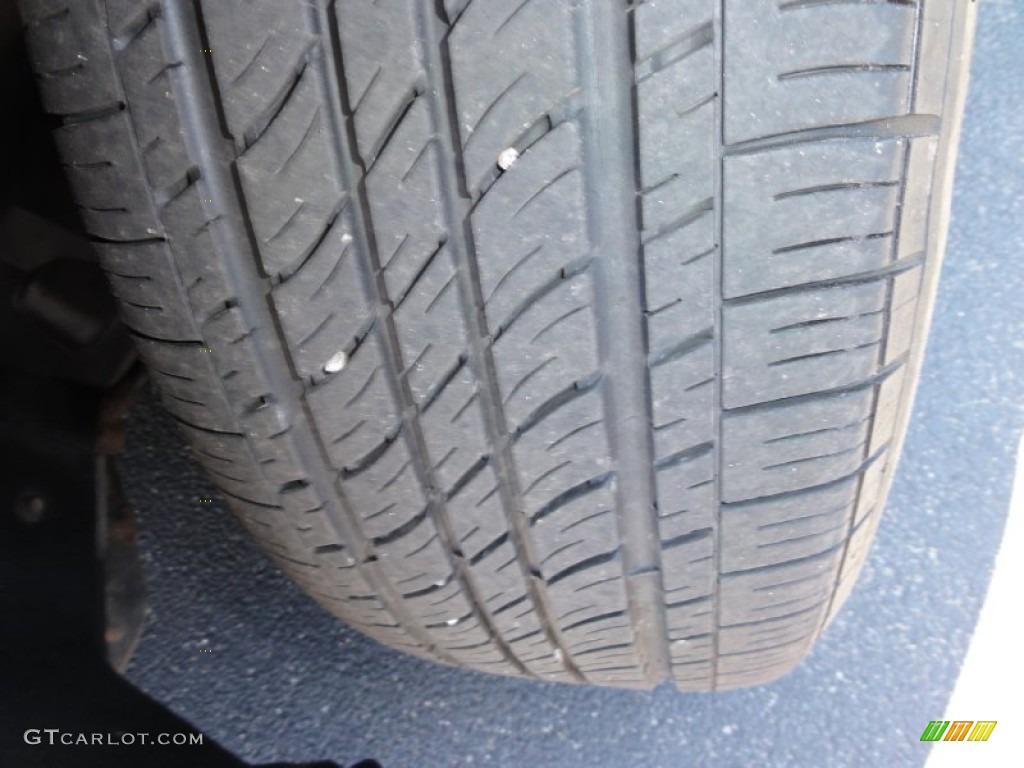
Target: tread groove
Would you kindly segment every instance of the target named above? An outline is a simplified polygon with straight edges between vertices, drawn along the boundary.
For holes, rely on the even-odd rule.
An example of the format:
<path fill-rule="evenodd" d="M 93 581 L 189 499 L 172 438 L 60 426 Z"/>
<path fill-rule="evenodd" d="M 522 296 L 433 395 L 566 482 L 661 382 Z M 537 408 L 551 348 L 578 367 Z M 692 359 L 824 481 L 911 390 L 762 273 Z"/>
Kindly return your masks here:
<path fill-rule="evenodd" d="M 782 397 L 756 403 L 728 408 L 723 408 L 723 413 L 728 414 L 742 413 L 757 410 L 771 409 L 832 397 L 839 397 L 873 387 L 880 383 L 906 365 L 907 359 L 905 354 L 868 378 L 849 384 L 809 393 Z"/>
<path fill-rule="evenodd" d="M 776 255 L 798 251 L 822 247 L 834 244 L 859 242 L 876 239 L 882 239 L 892 237 L 894 233 L 891 231 L 882 232 L 863 235 L 836 237 L 816 240 L 799 243 L 778 247 L 773 249 L 772 254 Z"/>
<path fill-rule="evenodd" d="M 621 544 L 618 552 L 636 655 L 645 684 L 654 686 L 671 677 L 662 574 L 662 552 L 658 545 L 653 432 L 636 429 L 636 423 L 653 424 L 653 410 L 647 361 L 650 349 L 645 312 L 647 305 L 644 258 L 600 258 L 595 269 L 598 303 L 604 306 L 597 322 L 603 368 L 604 416 L 615 474 L 613 491 L 617 504 L 616 527 Z M 588 128 L 583 141 L 587 172 L 586 199 L 593 212 L 589 225 L 593 244 L 609 254 L 634 254 L 650 241 L 644 228 L 640 140 L 642 133 L 637 85 L 636 16 L 601 0 L 585 0 L 592 19 L 589 24 L 577 15 L 577 54 L 587 108 L 583 115 Z M 701 30 L 664 53 L 668 58 L 682 59 L 704 45 Z M 690 223 L 683 217 L 667 229 L 679 229 Z M 656 57 L 651 63 L 668 65 Z M 653 239 L 669 233 L 664 228 Z M 699 210 L 687 213 L 699 218 Z"/>
<path fill-rule="evenodd" d="M 913 256 L 906 256 L 883 267 L 843 276 L 814 281 L 800 283 L 779 288 L 769 289 L 723 299 L 724 304 L 735 305 L 756 302 L 777 297 L 817 290 L 823 288 L 829 288 L 875 282 L 895 276 L 921 266 L 924 262 L 924 253 Z"/>
<path fill-rule="evenodd" d="M 794 189 L 789 191 L 775 194 L 772 200 L 777 201 L 794 197 L 811 195 L 825 192 L 875 188 L 897 187 L 900 183 L 897 179 L 890 181 L 873 181 L 847 182 L 818 185 Z"/>
<path fill-rule="evenodd" d="M 570 488 L 551 499 L 538 509 L 530 518 L 530 524 L 535 525 L 562 507 L 600 488 L 607 486 L 614 476 L 611 471 L 602 475 L 589 479 Z"/>
<path fill-rule="evenodd" d="M 550 578 L 543 579 L 549 587 L 561 581 L 574 575 L 616 560 L 620 559 L 620 548 L 602 554 L 593 556 L 577 562 L 554 574 Z"/>
<path fill-rule="evenodd" d="M 900 72 L 905 73 L 910 71 L 910 66 L 905 64 L 881 64 L 864 63 L 860 64 L 843 64 L 800 69 L 785 72 L 778 74 L 778 80 L 782 81 L 796 79 L 834 74 L 855 73 Z"/>
<path fill-rule="evenodd" d="M 711 654 L 710 691 L 715 692 L 719 688 L 721 623 L 722 526 L 722 517 L 724 493 L 723 477 L 724 403 L 724 351 L 723 330 L 725 326 L 725 219 L 724 215 L 726 163 L 726 120 L 724 112 L 726 96 L 725 55 L 726 0 L 715 0 L 713 7 L 713 21 L 716 33 L 714 54 L 717 80 L 715 91 L 720 95 L 714 101 L 712 137 L 715 147 L 721 150 L 713 165 L 713 191 L 714 241 L 717 247 L 712 269 L 712 295 L 714 326 L 714 364 L 715 380 L 712 406 L 714 410 L 713 441 L 709 449 L 712 453 L 713 469 L 712 547 L 711 610 L 712 614 L 710 630 Z"/>
<path fill-rule="evenodd" d="M 788 0 L 778 5 L 780 11 L 789 11 L 833 5 L 848 5 L 867 4 L 890 5 L 912 7 L 916 7 L 918 0 Z"/>
<path fill-rule="evenodd" d="M 768 150 L 815 142 L 854 139 L 870 139 L 878 141 L 938 136 L 941 126 L 941 119 L 938 115 L 922 114 L 906 114 L 879 119 L 796 130 L 724 145 L 724 155 L 731 156 L 761 152 Z"/>

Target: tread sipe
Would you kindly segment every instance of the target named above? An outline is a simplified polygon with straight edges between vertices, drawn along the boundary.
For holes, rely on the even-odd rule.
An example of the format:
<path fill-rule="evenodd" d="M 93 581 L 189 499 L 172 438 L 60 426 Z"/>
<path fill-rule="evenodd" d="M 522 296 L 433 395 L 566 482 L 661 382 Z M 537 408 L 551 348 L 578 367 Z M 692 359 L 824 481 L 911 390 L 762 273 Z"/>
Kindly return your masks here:
<path fill-rule="evenodd" d="M 878 523 L 908 416 L 943 245 L 972 28 L 970 2 L 895 0 L 566 0 L 21 0 L 41 92 L 85 223 L 166 406 L 239 517 L 274 560 L 323 605 L 360 631 L 408 653 L 490 672 L 627 687 L 651 687 L 668 678 L 684 690 L 725 689 L 773 680 L 804 657 L 852 588 Z"/>

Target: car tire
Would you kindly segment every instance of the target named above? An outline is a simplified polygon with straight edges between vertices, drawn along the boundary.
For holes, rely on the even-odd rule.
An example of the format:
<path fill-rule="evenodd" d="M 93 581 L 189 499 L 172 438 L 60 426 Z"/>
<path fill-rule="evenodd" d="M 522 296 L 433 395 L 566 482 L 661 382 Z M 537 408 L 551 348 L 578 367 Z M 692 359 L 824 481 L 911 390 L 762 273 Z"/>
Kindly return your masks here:
<path fill-rule="evenodd" d="M 643 689 L 669 679 L 683 690 L 717 690 L 764 683 L 787 673 L 805 656 L 851 590 L 875 533 L 906 428 L 943 251 L 973 25 L 972 2 L 796 0 L 531 1 L 22 0 L 22 12 L 40 90 L 84 222 L 153 379 L 199 460 L 265 551 L 321 604 L 358 630 L 394 648 L 438 661 L 503 674 Z"/>

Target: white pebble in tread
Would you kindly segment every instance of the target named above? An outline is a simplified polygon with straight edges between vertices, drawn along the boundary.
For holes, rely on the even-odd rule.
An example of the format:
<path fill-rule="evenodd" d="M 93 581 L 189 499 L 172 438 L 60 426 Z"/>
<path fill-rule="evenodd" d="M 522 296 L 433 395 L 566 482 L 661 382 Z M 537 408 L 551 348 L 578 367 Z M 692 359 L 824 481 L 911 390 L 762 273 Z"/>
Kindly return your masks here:
<path fill-rule="evenodd" d="M 327 373 L 336 373 L 342 370 L 345 366 L 347 362 L 347 354 L 343 351 L 337 351 L 324 365 L 324 371 Z"/>
<path fill-rule="evenodd" d="M 511 147 L 502 151 L 499 155 L 497 161 L 497 165 L 502 171 L 506 171 L 515 163 L 519 156 L 518 150 L 513 147 Z"/>

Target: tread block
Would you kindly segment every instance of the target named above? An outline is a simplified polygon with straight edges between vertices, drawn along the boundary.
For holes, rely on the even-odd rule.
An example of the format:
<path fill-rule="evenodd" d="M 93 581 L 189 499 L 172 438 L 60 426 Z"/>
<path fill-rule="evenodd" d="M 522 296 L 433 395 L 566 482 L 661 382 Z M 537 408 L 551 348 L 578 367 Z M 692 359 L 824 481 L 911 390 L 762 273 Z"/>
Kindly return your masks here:
<path fill-rule="evenodd" d="M 320 556 L 326 559 L 328 555 L 321 548 L 331 545 L 324 542 L 333 542 L 341 549 L 330 555 L 334 567 L 354 566 L 355 560 L 343 545 L 337 542 L 337 533 L 327 520 L 322 507 L 321 499 L 308 486 L 294 491 L 282 492 L 280 498 L 288 518 L 303 546 L 312 552 L 321 547 Z"/>
<path fill-rule="evenodd" d="M 715 509 L 715 448 L 716 348 L 713 307 L 715 263 L 720 254 L 714 227 L 716 115 L 715 29 L 710 5 L 692 0 L 658 0 L 632 8 L 638 129 L 640 214 L 648 359 L 658 533 L 662 545 L 661 569 L 671 670 L 679 688 L 706 689 L 713 679 L 712 654 L 714 568 L 711 553 Z"/>
<path fill-rule="evenodd" d="M 936 180 L 933 160 L 940 154 L 939 142 L 936 137 L 918 137 L 907 140 L 906 159 L 909 176 L 903 179 L 900 207 L 899 229 L 895 255 L 897 259 L 915 257 L 927 252 L 929 238 L 934 232 L 934 226 L 929 225 L 930 205 Z M 916 102 L 919 106 L 925 100 L 923 96 L 925 82 L 919 82 Z"/>
<path fill-rule="evenodd" d="M 695 664 L 700 664 L 714 656 L 710 634 L 701 633 L 696 635 L 681 636 L 672 640 L 672 645 L 670 652 L 672 660 L 677 663 L 683 662 Z"/>
<path fill-rule="evenodd" d="M 444 551 L 436 530 L 432 525 L 425 525 L 418 528 L 406 538 L 380 547 L 378 555 L 386 561 L 390 578 L 401 587 L 414 614 L 430 629 L 442 648 L 449 648 L 470 645 L 479 645 L 472 656 L 476 660 L 500 661 L 503 657 L 490 640 L 489 635 L 472 614 L 473 609 L 467 594 L 458 588 L 457 582 L 450 581 L 451 573 L 447 566 L 448 554 Z M 442 588 L 433 592 L 432 587 Z"/>
<path fill-rule="evenodd" d="M 892 470 L 892 455 L 888 446 L 872 454 L 873 458 L 868 464 L 862 475 L 860 492 L 857 501 L 856 509 L 853 514 L 853 526 L 857 526 L 868 516 L 880 509 L 884 504 L 885 500 L 882 494 L 882 488 L 887 476 Z"/>
<path fill-rule="evenodd" d="M 573 44 L 565 44 L 575 38 L 574 11 L 569 5 L 533 1 L 513 5 L 503 0 L 478 0 L 469 4 L 450 34 L 450 48 L 459 130 L 463 146 L 467 182 L 471 195 L 478 197 L 485 175 L 496 165 L 499 153 L 515 144 L 526 128 L 552 114 L 577 89 L 579 80 Z"/>
<path fill-rule="evenodd" d="M 67 5 L 66 0 L 19 0 L 18 6 L 22 22 L 27 26 L 38 25 L 51 20 L 55 17 L 63 17 L 67 12 Z"/>
<path fill-rule="evenodd" d="M 309 391 L 306 396 L 320 430 L 327 444 L 326 448 L 335 469 L 357 467 L 371 453 L 396 433 L 401 423 L 399 411 L 382 369 L 385 352 L 380 338 L 379 322 L 366 336 L 362 343 L 350 356 L 343 370 L 325 380 Z"/>
<path fill-rule="evenodd" d="M 766 649 L 720 656 L 716 681 L 716 689 L 723 690 L 753 686 L 770 682 L 791 671 L 807 651 L 809 643 L 806 639 L 793 642 Z"/>
<path fill-rule="evenodd" d="M 366 190 L 372 214 L 375 237 L 388 295 L 394 305 L 410 290 L 432 257 L 436 261 L 448 262 L 448 258 L 437 260 L 437 250 L 447 237 L 441 221 L 442 194 L 438 177 L 439 155 L 428 100 L 422 96 L 425 75 L 422 68 L 422 45 L 414 24 L 416 10 L 408 0 L 378 7 L 365 4 L 338 4 L 339 30 L 344 50 L 346 81 L 352 106 L 359 153 L 367 169 Z M 378 55 L 381 50 L 391 51 L 385 61 Z"/>
<path fill-rule="evenodd" d="M 230 416 L 232 411 L 223 393 L 215 386 L 211 386 L 211 380 L 216 380 L 210 355 L 197 344 L 172 344 L 136 337 L 135 341 L 140 353 L 159 377 L 162 399 L 169 411 L 183 421 L 207 429 L 225 432 L 236 432 L 236 426 Z"/>
<path fill-rule="evenodd" d="M 164 228 L 159 222 L 145 182 L 141 165 L 135 155 L 125 152 L 111 152 L 111 146 L 117 146 L 131 126 L 128 116 L 122 111 L 83 122 L 65 125 L 54 132 L 56 143 L 65 162 L 65 168 L 85 226 L 90 233 L 111 240 L 143 240 L 160 236 Z"/>
<path fill-rule="evenodd" d="M 615 511 L 614 495 L 608 486 L 603 486 L 568 501 L 536 521 L 532 530 L 539 562 L 544 571 L 558 572 L 587 559 L 615 549 L 618 544 L 618 533 L 606 513 Z"/>
<path fill-rule="evenodd" d="M 210 39 L 214 70 L 223 99 L 223 108 L 230 132 L 237 142 L 284 99 L 317 40 L 308 27 L 308 17 L 283 4 L 264 0 L 203 0 L 202 5 L 204 23 Z"/>
<path fill-rule="evenodd" d="M 888 333 L 886 339 L 884 364 L 891 364 L 910 350 L 914 332 L 923 272 L 923 267 L 918 267 L 896 275 L 892 280 L 892 291 Z"/>
<path fill-rule="evenodd" d="M 345 67 L 345 78 L 354 118 L 359 153 L 369 165 L 375 161 L 376 155 L 396 116 L 401 114 L 412 94 L 423 87 L 426 77 L 422 63 L 423 54 L 421 36 L 415 24 L 417 10 L 415 0 L 396 0 L 388 3 L 338 3 L 335 7 L 338 34 L 340 38 Z"/>
<path fill-rule="evenodd" d="M 502 403 L 510 425 L 522 425 L 541 406 L 577 381 L 583 380 L 598 368 L 596 325 L 590 306 L 593 301 L 593 292 L 589 275 L 583 274 L 560 283 L 558 287 L 537 301 L 500 336 L 493 346 Z"/>
<path fill-rule="evenodd" d="M 792 615 L 747 625 L 722 627 L 719 638 L 720 652 L 725 655 L 738 653 L 745 656 L 768 650 L 781 645 L 786 646 L 796 643 L 803 643 L 805 648 L 810 645 L 821 624 L 822 610 L 819 606 Z"/>
<path fill-rule="evenodd" d="M 681 61 L 638 82 L 637 95 L 640 120 L 639 143 L 642 214 L 642 227 L 645 233 L 654 233 L 671 226 L 685 212 L 691 210 L 712 195 L 714 190 L 715 144 L 714 116 L 715 111 L 713 39 L 709 34 L 702 48 Z"/>
<path fill-rule="evenodd" d="M 720 591 L 720 621 L 722 627 L 751 622 L 759 622 L 791 615 L 807 610 L 816 609 L 820 618 L 827 605 L 839 568 L 840 551 L 831 550 L 821 554 L 769 567 L 759 568 L 744 572 L 722 572 Z"/>
<path fill-rule="evenodd" d="M 218 385 L 234 408 L 234 420 L 249 441 L 253 457 L 260 465 L 261 472 L 272 492 L 283 485 L 305 477 L 306 471 L 302 466 L 293 431 L 296 415 L 281 401 L 261 369 L 245 363 L 258 358 L 257 339 L 264 331 L 253 329 L 241 308 L 226 303 L 224 309 L 208 321 L 204 330 L 210 357 L 220 380 Z"/>
<path fill-rule="evenodd" d="M 672 663 L 672 672 L 677 686 L 680 691 L 706 691 L 710 685 L 714 674 L 712 670 L 712 662 L 703 660 L 693 661 L 687 661 Z"/>
<path fill-rule="evenodd" d="M 898 411 L 903 407 L 904 389 L 907 382 L 907 373 L 905 368 L 901 368 L 881 382 L 878 388 L 878 395 L 876 401 L 869 447 L 869 454 L 874 455 L 890 444 L 894 436 Z M 866 493 L 866 489 L 862 489 L 862 495 L 865 499 L 872 500 L 870 495 Z"/>
<path fill-rule="evenodd" d="M 387 446 L 382 455 L 360 472 L 342 480 L 342 486 L 349 496 L 350 502 L 361 518 L 362 529 L 369 538 L 401 540 L 423 525 L 431 526 L 426 509 L 427 500 L 422 487 L 417 479 L 407 439 L 400 435 Z"/>
<path fill-rule="evenodd" d="M 104 108 L 118 101 L 117 82 L 112 60 L 106 52 L 109 44 L 103 29 L 93 23 L 101 6 L 100 0 L 78 0 L 53 3 L 28 2 L 24 0 L 20 3 L 26 24 L 25 37 L 31 63 L 46 111 L 55 114 L 83 113 Z"/>
<path fill-rule="evenodd" d="M 658 239 L 689 219 L 696 208 L 713 205 L 716 131 L 714 122 L 716 106 L 715 37 L 711 4 L 697 0 L 661 0 L 633 8 L 634 53 L 639 134 L 639 185 L 641 193 L 641 225 L 648 242 L 643 248 L 648 267 L 648 310 L 668 304 L 669 299 L 658 300 L 654 291 L 684 290 L 693 298 L 703 295 L 710 298 L 710 282 L 702 292 L 699 275 L 684 275 L 663 261 L 670 256 L 686 260 L 714 246 L 710 214 L 699 221 L 684 224 L 682 231 L 699 226 L 699 231 L 666 249 Z M 662 345 L 653 332 L 673 324 L 673 318 L 663 318 L 661 324 L 649 323 L 652 349 Z M 701 246 L 691 253 L 679 251 L 679 245 L 691 246 L 696 239 Z M 673 313 L 684 322 L 703 313 Z M 695 289 L 688 288 L 692 276 L 698 280 Z M 710 261 L 697 269 L 710 269 Z M 689 335 L 680 328 L 677 333 Z"/>
<path fill-rule="evenodd" d="M 512 448 L 521 478 L 523 506 L 529 515 L 534 515 L 563 494 L 595 478 L 601 477 L 611 470 L 611 463 L 608 453 L 606 432 L 602 429 L 578 431 L 581 426 L 601 420 L 604 415 L 599 391 L 592 391 L 561 406 L 520 437 Z"/>
<path fill-rule="evenodd" d="M 115 295 L 121 300 L 120 310 L 128 326 L 152 337 L 158 337 L 169 327 L 175 328 L 183 336 L 190 339 L 198 339 L 200 335 L 195 325 L 169 249 L 165 243 L 124 244 L 94 243 Z"/>
<path fill-rule="evenodd" d="M 469 569 L 478 589 L 483 588 L 488 596 L 484 602 L 484 608 L 492 614 L 491 621 L 509 645 L 513 654 L 535 674 L 562 677 L 564 672 L 557 660 L 550 653 L 550 645 L 539 623 L 532 599 L 525 591 L 514 546 L 503 536 L 498 541 L 497 547 L 493 544 L 475 555 Z M 509 588 L 492 592 L 498 585 Z M 524 606 L 514 613 L 508 608 Z M 509 599 L 510 592 L 519 595 Z"/>
<path fill-rule="evenodd" d="M 565 675 L 564 667 L 553 655 L 554 650 L 542 629 L 533 599 L 527 588 L 499 495 L 497 478 L 491 466 L 486 465 L 465 483 L 456 494 L 447 500 L 447 508 L 457 542 L 468 564 L 471 575 L 484 597 L 484 604 L 493 624 L 528 668 L 538 675 L 561 677 Z"/>
<path fill-rule="evenodd" d="M 141 4 L 136 0 L 102 0 L 106 11 L 108 27 L 116 45 L 130 37 L 133 32 L 137 32 L 139 26 L 145 24 L 154 15 L 152 6 Z"/>
<path fill-rule="evenodd" d="M 448 249 L 443 246 L 412 287 L 410 293 L 395 311 L 394 319 L 410 389 L 417 405 L 425 405 L 436 392 L 453 366 L 465 357 L 466 331 L 463 319 L 455 268 Z"/>
<path fill-rule="evenodd" d="M 724 314 L 724 339 L 723 402 L 726 409 L 857 384 L 868 379 L 879 370 L 888 296 L 888 280 L 815 289 L 726 307 Z"/>
<path fill-rule="evenodd" d="M 558 126 L 523 153 L 511 168 L 498 179 L 475 208 L 472 224 L 476 247 L 481 256 L 479 263 L 481 289 L 484 297 L 486 317 L 492 330 L 507 323 L 515 310 L 547 284 L 565 274 L 565 270 L 588 255 L 587 223 L 583 197 L 582 174 L 577 169 L 582 162 L 580 128 L 569 121 Z"/>
<path fill-rule="evenodd" d="M 491 550 L 492 554 L 485 553 L 488 547 L 503 537 L 508 538 L 509 530 L 498 493 L 498 480 L 492 467 L 486 464 L 447 500 L 447 506 L 457 542 L 473 568 L 486 564 L 488 568 L 504 563 L 505 559 L 496 554 L 497 549 Z"/>
<path fill-rule="evenodd" d="M 236 511 L 242 509 L 252 524 L 264 528 L 262 535 L 266 537 L 266 529 L 273 528 L 279 524 L 274 514 L 274 506 L 277 500 L 262 493 L 259 486 L 262 477 L 253 460 L 251 451 L 241 436 L 234 434 L 218 434 L 181 423 L 179 427 L 189 440 L 191 452 L 210 473 L 219 486 L 226 488 L 231 495 L 226 499 Z M 242 501 L 247 498 L 261 503 L 255 504 Z"/>
<path fill-rule="evenodd" d="M 714 430 L 715 417 L 714 408 L 716 376 L 713 341 L 709 337 L 698 341 L 684 354 L 649 370 L 654 441 L 654 456 L 656 461 L 673 461 L 672 457 L 708 441 Z"/>
<path fill-rule="evenodd" d="M 231 304 L 209 320 L 203 331 L 209 345 L 207 352 L 219 377 L 221 387 L 234 407 L 235 417 L 241 431 L 256 444 L 272 439 L 289 429 L 294 415 L 287 412 L 261 368 L 246 365 L 258 355 L 254 344 L 255 336 L 267 332 L 261 329 L 255 329 L 242 309 Z M 233 370 L 241 374 L 230 375 Z"/>
<path fill-rule="evenodd" d="M 635 43 L 635 56 L 638 61 L 647 61 L 660 52 L 671 52 L 674 45 L 691 38 L 693 30 L 712 21 L 711 6 L 704 0 L 659 0 L 634 5 L 631 10 L 634 19 Z"/>
<path fill-rule="evenodd" d="M 335 221 L 326 236 L 300 270 L 272 290 L 274 308 L 289 344 L 297 371 L 305 380 L 323 377 L 325 364 L 340 351 L 350 353 L 356 346 L 360 335 L 371 318 L 370 299 L 366 292 L 352 242 L 350 213 L 347 208 Z"/>
<path fill-rule="evenodd" d="M 721 515 L 721 537 L 730 544 L 721 554 L 721 568 L 726 571 L 739 571 L 808 557 L 833 548 L 845 540 L 852 511 L 858 495 L 858 477 L 853 477 L 827 487 L 811 490 L 794 497 L 724 506 Z"/>
<path fill-rule="evenodd" d="M 693 531 L 710 527 L 716 513 L 714 478 L 715 474 L 714 455 L 709 445 L 698 452 L 679 461 L 657 469 L 655 473 L 659 535 L 662 540 L 669 540 Z"/>
<path fill-rule="evenodd" d="M 161 208 L 161 218 L 168 230 L 184 234 L 168 240 L 194 315 L 200 325 L 206 320 L 222 310 L 228 301 L 235 298 L 234 291 L 229 285 L 227 276 L 218 260 L 210 258 L 210 254 L 216 252 L 216 240 L 213 235 L 218 226 L 217 220 L 209 217 L 208 212 L 203 210 L 198 191 L 193 184 Z"/>
<path fill-rule="evenodd" d="M 255 144 L 249 147 L 237 162 L 264 268 L 271 276 L 288 276 L 295 272 L 327 233 L 344 205 L 346 194 L 332 173 L 325 173 L 325 157 L 329 157 L 328 136 L 322 129 L 325 109 L 315 70 L 308 69 L 303 72 L 273 121 Z"/>
<path fill-rule="evenodd" d="M 711 595 L 713 590 L 714 571 L 711 565 L 713 554 L 713 538 L 707 528 L 687 533 L 679 545 L 670 540 L 663 540 L 662 575 L 667 603 L 692 600 Z"/>
<path fill-rule="evenodd" d="M 366 177 L 366 187 L 372 213 L 379 257 L 389 297 L 395 303 L 406 293 L 429 260 L 447 237 L 440 220 L 440 203 L 442 199 L 436 172 L 438 161 L 436 145 L 433 137 L 428 104 L 420 98 L 411 105 L 392 135 L 388 136 L 386 146 Z"/>
<path fill-rule="evenodd" d="M 725 135 L 727 143 L 809 128 L 878 119 L 907 112 L 916 5 L 908 3 L 860 3 L 820 4 L 785 10 L 772 3 L 738 3 L 730 7 L 724 44 L 725 78 L 730 84 L 725 110 Z"/>
<path fill-rule="evenodd" d="M 733 502 L 808 488 L 843 478 L 857 471 L 865 460 L 868 423 L 867 419 L 874 397 L 873 387 L 857 391 L 828 395 L 776 405 L 764 411 L 745 411 L 726 414 L 723 421 L 722 474 L 723 502 Z M 793 435 L 810 431 L 815 432 L 801 439 L 790 439 Z"/>
<path fill-rule="evenodd" d="M 626 612 L 628 607 L 621 564 L 620 560 L 612 559 L 590 567 L 582 567 L 561 579 L 558 572 L 550 573 L 543 568 L 545 577 L 549 580 L 548 593 L 557 614 L 562 615 L 586 605 L 601 606 L 593 613 Z M 608 630 L 588 643 L 570 642 L 569 651 L 574 661 L 587 677 L 590 669 L 596 675 L 607 666 L 626 666 L 635 670 L 640 667 L 633 641 L 634 636 L 632 627 L 626 622 L 619 621 L 622 625 Z M 580 611 L 572 616 L 577 622 L 587 616 L 586 612 Z M 550 583 L 552 576 L 559 579 L 556 583 Z M 585 560 L 576 567 L 585 565 Z"/>
<path fill-rule="evenodd" d="M 882 516 L 882 509 L 876 506 L 871 509 L 857 524 L 852 531 L 833 600 L 829 620 L 835 615 L 848 598 L 852 591 L 862 570 L 864 569 L 873 540 Z"/>
<path fill-rule="evenodd" d="M 656 353 L 673 348 L 683 340 L 695 336 L 708 327 L 713 317 L 714 274 L 715 260 L 718 254 L 713 231 L 714 217 L 709 209 L 685 226 L 644 244 L 642 250 L 645 268 L 645 309 L 649 348 Z"/>
<path fill-rule="evenodd" d="M 178 130 L 179 122 L 170 73 L 181 63 L 168 61 L 161 41 L 161 20 L 154 17 L 120 54 L 123 84 L 127 95 L 137 139 L 144 161 L 148 180 L 155 189 L 162 190 L 176 184 L 185 177 L 185 172 L 191 165 L 184 143 L 184 135 Z"/>
<path fill-rule="evenodd" d="M 705 649 L 704 643 L 694 643 L 695 639 L 705 637 L 711 633 L 713 625 L 713 615 L 711 594 L 685 599 L 666 605 L 666 622 L 669 634 L 671 655 L 674 661 L 705 659 L 711 659 L 710 648 Z"/>
<path fill-rule="evenodd" d="M 887 265 L 894 257 L 893 237 L 906 142 L 901 140 L 848 139 L 843 141 L 817 142 L 725 158 L 724 198 L 726 211 L 724 234 L 723 291 L 727 299 L 764 291 L 863 273 Z"/>
<path fill-rule="evenodd" d="M 428 444 L 431 466 L 441 488 L 450 493 L 470 471 L 476 463 L 490 454 L 483 421 L 483 415 L 478 401 L 476 379 L 465 365 L 419 418 Z"/>

